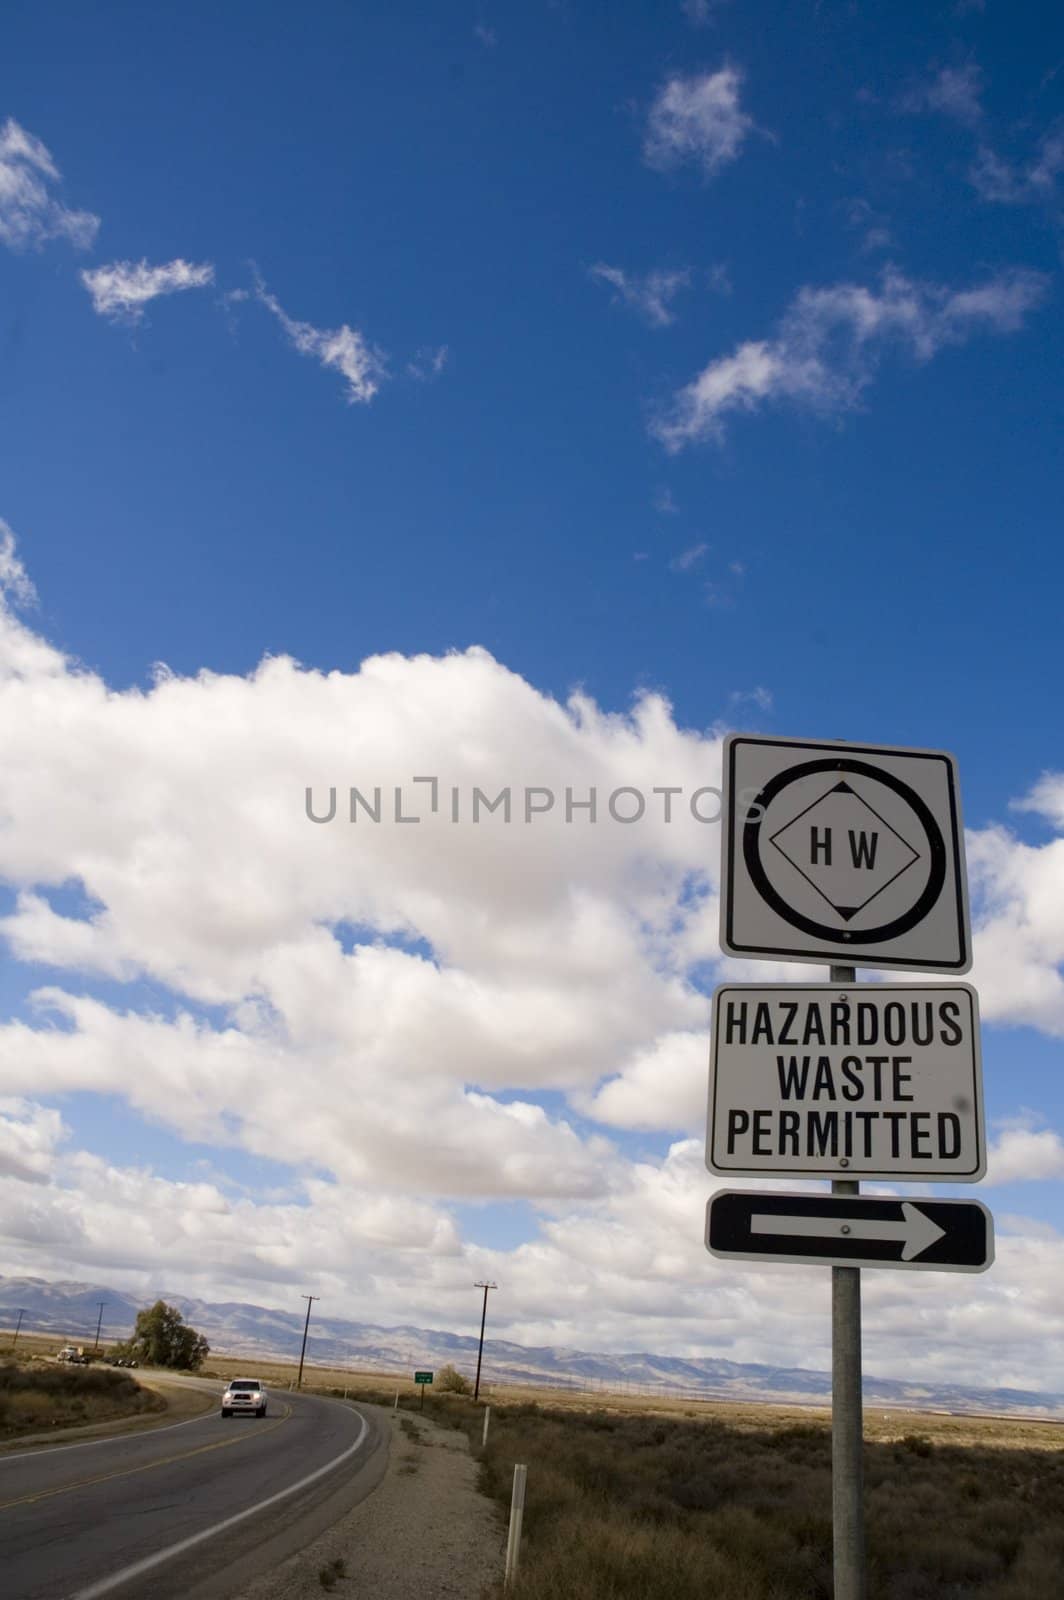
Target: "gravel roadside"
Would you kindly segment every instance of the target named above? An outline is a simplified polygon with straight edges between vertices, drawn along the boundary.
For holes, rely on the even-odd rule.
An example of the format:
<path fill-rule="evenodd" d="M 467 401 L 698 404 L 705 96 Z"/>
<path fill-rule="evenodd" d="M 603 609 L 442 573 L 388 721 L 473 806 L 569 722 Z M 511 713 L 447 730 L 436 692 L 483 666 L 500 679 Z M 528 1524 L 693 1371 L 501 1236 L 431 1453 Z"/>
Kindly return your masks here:
<path fill-rule="evenodd" d="M 477 1467 L 464 1432 L 440 1426 L 416 1415 L 359 1403 L 359 1410 L 374 1411 L 391 1431 L 388 1466 L 379 1487 L 333 1528 L 268 1574 L 242 1590 L 238 1600 L 318 1600 L 329 1591 L 344 1600 L 476 1600 L 503 1575 L 505 1535 L 493 1505 L 476 1488 Z M 331 1585 L 321 1577 L 331 1568 L 336 1575 Z"/>

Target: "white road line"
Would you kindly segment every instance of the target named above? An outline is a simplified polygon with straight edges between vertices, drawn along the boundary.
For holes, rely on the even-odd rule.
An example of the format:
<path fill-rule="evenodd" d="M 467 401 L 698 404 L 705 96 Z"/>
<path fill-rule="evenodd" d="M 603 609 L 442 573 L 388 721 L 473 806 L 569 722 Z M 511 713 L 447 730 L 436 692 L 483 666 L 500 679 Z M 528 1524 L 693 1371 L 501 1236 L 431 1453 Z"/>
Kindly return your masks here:
<path fill-rule="evenodd" d="M 125 1433 L 117 1433 L 105 1438 L 81 1441 L 66 1445 L 52 1445 L 44 1442 L 36 1449 L 23 1451 L 13 1454 L 0 1454 L 0 1468 L 12 1461 L 24 1460 L 31 1457 L 42 1458 L 80 1448 L 96 1447 L 148 1437 L 153 1438 L 173 1429 L 203 1421 L 218 1414 L 213 1409 L 180 1422 L 153 1429 L 131 1430 Z"/>
<path fill-rule="evenodd" d="M 368 1432 L 368 1423 L 357 1411 L 361 1426 L 357 1440 L 339 1455 L 292 1485 L 200 1532 L 190 1536 L 103 1579 L 75 1593 L 69 1600 L 95 1600 L 191 1549 L 306 1488 L 348 1459 L 360 1449 Z"/>

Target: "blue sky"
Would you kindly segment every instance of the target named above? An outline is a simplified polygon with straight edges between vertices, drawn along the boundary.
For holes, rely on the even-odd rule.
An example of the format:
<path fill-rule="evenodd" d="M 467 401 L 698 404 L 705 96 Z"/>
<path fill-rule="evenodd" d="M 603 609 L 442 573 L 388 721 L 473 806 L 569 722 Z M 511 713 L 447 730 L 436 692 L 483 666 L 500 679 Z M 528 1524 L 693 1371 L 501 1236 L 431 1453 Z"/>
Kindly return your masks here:
<path fill-rule="evenodd" d="M 333 874 L 303 819 L 276 818 L 304 783 L 396 782 L 454 755 L 457 781 L 553 781 L 713 771 L 724 726 L 951 749 L 959 758 L 974 877 L 989 1116 L 1016 1124 L 993 1204 L 1030 1224 L 1018 1273 L 1042 1274 L 1060 1223 L 1064 929 L 1047 887 L 1064 879 L 1059 697 L 1064 21 L 1002 5 L 569 4 L 257 7 L 10 5 L 0 88 L 0 517 L 11 532 L 13 786 L 4 860 L 3 1078 L 22 1161 L 83 1218 L 83 1260 L 50 1245 L 52 1274 L 145 1281 L 159 1261 L 151 1226 L 111 1258 L 94 1159 L 165 1186 L 212 1173 L 257 1205 L 350 1213 L 353 1194 L 391 1193 L 397 1214 L 345 1244 L 380 1286 L 380 1321 L 459 1319 L 469 1271 L 511 1279 L 510 1332 L 587 1343 L 693 1345 L 701 1310 L 610 1316 L 604 1265 L 579 1243 L 603 1217 L 621 1240 L 643 1183 L 711 1185 L 690 1161 L 706 991 L 729 971 L 692 909 L 714 893 L 716 832 L 621 850 L 597 828 L 588 855 L 545 833 L 542 860 L 516 831 L 499 857 L 440 833 L 431 858 L 378 839 Z M 430 1042 L 440 1007 L 461 1012 L 421 1118 L 419 1063 L 409 1105 L 347 1168 L 323 1141 L 285 1142 L 294 1112 L 279 1084 L 299 1070 L 318 1109 L 344 1095 L 349 1025 L 359 1036 L 359 1095 L 403 1085 L 419 1005 Z M 455 1107 L 468 1090 L 487 1096 L 471 1150 L 501 1125 L 519 1142 L 477 1187 Z M 189 1064 L 202 1046 L 256 1059 L 232 1105 Z M 595 1320 L 545 1310 L 550 1274 L 572 1268 L 605 1308 Z M 171 1278 L 253 1296 L 224 1240 L 213 1279 L 175 1245 Z M 386 1275 L 380 1241 L 421 1250 L 439 1253 L 429 1289 Z M 443 1082 L 456 1118 L 430 1174 L 422 1144 Z M 149 1015 L 165 1027 L 166 1078 L 149 1091 L 155 1045 L 118 1043 Z M 15 1220 L 0 1268 L 27 1270 L 40 1253 Z M 351 1263 L 328 1243 L 316 1268 L 334 1296 Z M 654 1110 L 653 1069 L 632 1064 L 665 1051 L 668 1108 Z M 18 664 L 27 637 L 60 652 L 50 666 Z M 246 1121 L 250 1083 L 278 1102 Z M 69 997 L 50 1013 L 28 997 L 45 986 Z M 653 1286 L 669 1250 L 643 1240 Z M 303 664 L 269 677 L 256 670 L 267 655 Z M 664 898 L 678 928 L 649 937 Z M 17 562 L 39 598 L 18 608 Z M 653 729 L 632 712 L 639 698 L 662 709 Z M 590 722 L 566 707 L 575 691 L 594 706 Z M 283 1298 L 283 1274 L 254 1292 Z"/>

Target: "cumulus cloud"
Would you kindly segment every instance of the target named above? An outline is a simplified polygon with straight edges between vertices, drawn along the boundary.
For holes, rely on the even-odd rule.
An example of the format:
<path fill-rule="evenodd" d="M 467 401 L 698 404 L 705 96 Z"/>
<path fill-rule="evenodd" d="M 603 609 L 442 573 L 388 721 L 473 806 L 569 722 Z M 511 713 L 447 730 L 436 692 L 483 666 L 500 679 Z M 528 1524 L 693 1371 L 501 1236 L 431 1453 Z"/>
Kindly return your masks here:
<path fill-rule="evenodd" d="M 51 239 L 64 239 L 80 250 L 93 244 L 101 220 L 90 212 L 68 209 L 55 195 L 61 181 L 60 174 L 46 145 L 9 117 L 0 129 L 0 241 L 15 250 L 41 246 Z"/>
<path fill-rule="evenodd" d="M 475 1278 L 492 1277 L 506 1285 L 492 1314 L 496 1333 L 522 1342 L 604 1350 L 653 1350 L 826 1370 L 830 1362 L 830 1275 L 818 1268 L 723 1263 L 707 1255 L 702 1239 L 704 1208 L 710 1189 L 700 1138 L 677 1140 L 661 1158 L 605 1161 L 598 1193 L 544 1212 L 539 1236 L 508 1251 L 465 1244 L 447 1207 L 321 1178 L 304 1179 L 292 1194 L 255 1199 L 211 1178 L 166 1179 L 145 1167 L 122 1166 L 56 1140 L 47 1159 L 50 1181 L 45 1185 L 0 1172 L 0 1271 L 104 1280 L 123 1288 L 292 1305 L 294 1277 L 326 1298 L 330 1313 L 383 1323 L 476 1328 L 470 1285 Z M 999 1218 L 994 1270 L 978 1278 L 946 1274 L 868 1273 L 863 1284 L 866 1368 L 921 1384 L 935 1382 L 998 1383 L 1051 1391 L 1064 1388 L 1058 1328 L 1064 1313 L 1064 1239 L 1052 1229 L 1021 1218 Z"/>
<path fill-rule="evenodd" d="M 665 170 L 690 162 L 699 165 L 706 177 L 712 177 L 736 159 L 755 123 L 740 106 L 741 72 L 727 65 L 712 73 L 671 76 L 663 85 L 650 109 L 644 143 L 644 158 L 650 166 Z"/>
<path fill-rule="evenodd" d="M 143 318 L 145 305 L 158 297 L 192 289 L 208 287 L 214 280 L 214 267 L 208 263 L 194 264 L 178 258 L 168 263 L 150 266 L 145 259 L 139 262 L 121 261 L 80 272 L 81 280 L 91 295 L 94 312 L 115 321 L 137 322 Z"/>
<path fill-rule="evenodd" d="M 676 319 L 670 303 L 681 290 L 690 285 L 690 272 L 686 270 L 654 270 L 642 275 L 629 273 L 620 268 L 599 263 L 590 268 L 590 276 L 611 286 L 615 290 L 614 301 L 628 306 L 653 327 L 669 327 Z"/>
<path fill-rule="evenodd" d="M 689 799 L 719 773 L 720 739 L 679 729 L 661 697 L 644 696 L 626 716 L 607 715 L 583 696 L 562 704 L 540 694 L 479 649 L 440 659 L 376 657 L 354 674 L 307 672 L 288 659 L 269 659 L 250 677 L 158 675 L 150 690 L 117 692 L 46 645 L 8 611 L 0 628 L 0 713 L 9 732 L 1 785 L 0 872 L 18 891 L 2 930 L 17 958 L 51 967 L 65 978 L 38 994 L 38 1017 L 0 1027 L 0 1092 L 117 1093 L 185 1138 L 230 1142 L 298 1164 L 320 1162 L 347 1181 L 451 1196 L 586 1195 L 601 1183 L 602 1145 L 528 1098 L 538 1091 L 588 1089 L 663 1034 L 699 1025 L 705 1004 L 674 955 L 677 934 L 712 887 L 716 832 L 693 817 Z M 148 976 L 174 996 L 164 1015 L 149 1016 L 79 993 L 79 975 L 122 982 Z M 515 795 L 512 821 L 470 811 L 476 789 L 492 800 L 506 787 Z M 381 821 L 349 820 L 349 787 L 380 797 Z M 308 786 L 320 815 L 331 787 L 340 796 L 336 821 L 318 826 L 304 811 Z M 608 798 L 623 787 L 620 815 L 645 802 L 648 815 L 633 826 L 610 817 Z M 83 911 L 54 903 L 54 888 L 80 885 Z M 525 822 L 525 790 L 542 809 L 547 785 L 557 800 Z M 421 814 L 417 826 L 395 821 L 397 787 L 403 815 Z M 59 726 L 79 728 L 77 740 L 55 738 Z M 436 793 L 412 778 L 436 775 Z"/>
<path fill-rule="evenodd" d="M 337 329 L 322 329 L 290 317 L 261 280 L 256 281 L 256 297 L 277 319 L 293 347 L 301 353 L 313 357 L 325 368 L 339 371 L 346 383 L 346 395 L 349 404 L 370 402 L 378 392 L 381 383 L 387 374 L 383 353 L 369 344 L 363 334 L 344 323 Z"/>
<path fill-rule="evenodd" d="M 6 522 L 0 517 L 0 594 L 4 595 L 10 604 L 18 606 L 28 606 L 36 603 L 36 591 L 17 554 L 15 534 Z"/>
<path fill-rule="evenodd" d="M 1052 1034 L 1064 1037 L 1064 837 L 1058 836 L 1041 845 L 1028 844 L 1002 824 L 969 833 L 966 849 L 970 881 L 976 901 L 973 980 L 979 985 L 983 1018 L 1025 1022 Z M 1064 776 L 1046 773 L 1028 796 L 1014 803 L 1016 809 L 1040 814 L 1064 834 Z"/>
<path fill-rule="evenodd" d="M 1054 1129 L 1018 1125 L 1006 1127 L 992 1143 L 988 1152 L 986 1183 L 996 1185 L 1017 1182 L 1064 1178 L 1064 1141 Z"/>
<path fill-rule="evenodd" d="M 671 409 L 655 421 L 651 430 L 671 452 L 721 434 L 726 417 L 737 412 L 755 412 L 768 402 L 783 402 L 826 414 L 854 408 L 874 374 L 884 351 L 895 346 L 921 362 L 983 330 L 1001 333 L 1016 331 L 1047 296 L 1048 281 L 1042 274 L 1020 269 L 1001 272 L 970 288 L 958 289 L 911 279 L 895 269 L 886 270 L 877 289 L 852 283 L 800 290 L 772 338 L 742 343 L 733 353 L 712 360 L 693 381 L 676 393 Z"/>
<path fill-rule="evenodd" d="M 8 1178 L 24 1183 L 43 1184 L 48 1182 L 57 1149 L 66 1136 L 67 1131 L 57 1111 L 23 1099 L 0 1098 L 0 1180 Z"/>
<path fill-rule="evenodd" d="M 14 958 L 55 973 L 0 1030 L 0 1268 L 274 1303 L 290 1294 L 293 1271 L 341 1311 L 382 1321 L 461 1326 L 474 1277 L 505 1279 L 509 1336 L 589 1347 L 712 1351 L 739 1359 L 823 1363 L 828 1342 L 827 1275 L 782 1268 L 748 1272 L 711 1261 L 702 1246 L 702 1211 L 713 1184 L 702 1163 L 709 1002 L 700 984 L 717 963 L 716 830 L 691 817 L 691 793 L 720 781 L 720 734 L 683 728 L 656 694 L 612 715 L 583 695 L 555 701 L 478 649 L 439 658 L 374 657 L 354 672 L 323 673 L 271 658 L 247 676 L 159 672 L 150 688 L 116 690 L 0 610 L 1 875 L 16 895 L 1 929 Z M 868 1275 L 869 1363 L 873 1370 L 948 1375 L 1007 1381 L 1025 1361 L 1051 1387 L 1064 1281 L 1059 1237 L 1025 1222 L 1001 1233 L 997 1266 L 985 1281 Z M 984 1015 L 1063 1031 L 1064 839 L 1026 847 L 1003 829 L 971 834 Z M 104 1159 L 67 1136 L 84 1095 L 117 1097 L 176 1140 L 278 1163 L 278 1193 L 247 1191 L 196 1168 L 168 1175 Z M 499 1198 L 534 1206 L 539 1231 L 506 1252 L 471 1245 L 463 1213 Z M 1058 1137 L 1007 1128 L 995 1144 L 995 1176 L 1058 1170 Z M 473 790 L 492 797 L 555 792 L 551 810 L 470 815 Z M 648 814 L 637 824 L 612 821 L 605 800 L 621 788 L 647 796 Z M 665 1154 L 630 1154 L 634 1140 L 683 1133 Z M 321 814 L 337 789 L 336 820 L 314 824 L 304 812 L 308 784 Z M 764 965 L 728 962 L 717 969 L 736 980 L 765 978 Z M 351 785 L 381 813 L 348 821 Z M 12 545 L 0 565 L 15 589 L 25 580 Z M 808 978 L 808 969 L 778 965 L 771 979 Z M 1035 792 L 1048 815 L 1056 792 L 1044 778 Z"/>

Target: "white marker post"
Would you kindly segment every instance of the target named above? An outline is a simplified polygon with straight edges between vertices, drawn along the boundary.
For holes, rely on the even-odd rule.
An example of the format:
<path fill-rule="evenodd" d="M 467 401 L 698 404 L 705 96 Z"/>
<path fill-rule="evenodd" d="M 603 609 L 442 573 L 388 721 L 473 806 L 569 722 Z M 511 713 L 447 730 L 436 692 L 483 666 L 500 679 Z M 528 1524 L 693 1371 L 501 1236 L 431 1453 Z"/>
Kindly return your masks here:
<path fill-rule="evenodd" d="M 519 1563 L 519 1554 L 523 1516 L 527 1471 L 526 1465 L 517 1464 L 514 1469 L 511 1509 L 506 1559 L 504 1585 L 509 1586 L 516 1577 Z"/>
<path fill-rule="evenodd" d="M 486 1446 L 488 1438 L 491 1409 L 489 1405 L 485 1408 L 482 1441 L 482 1449 Z"/>

